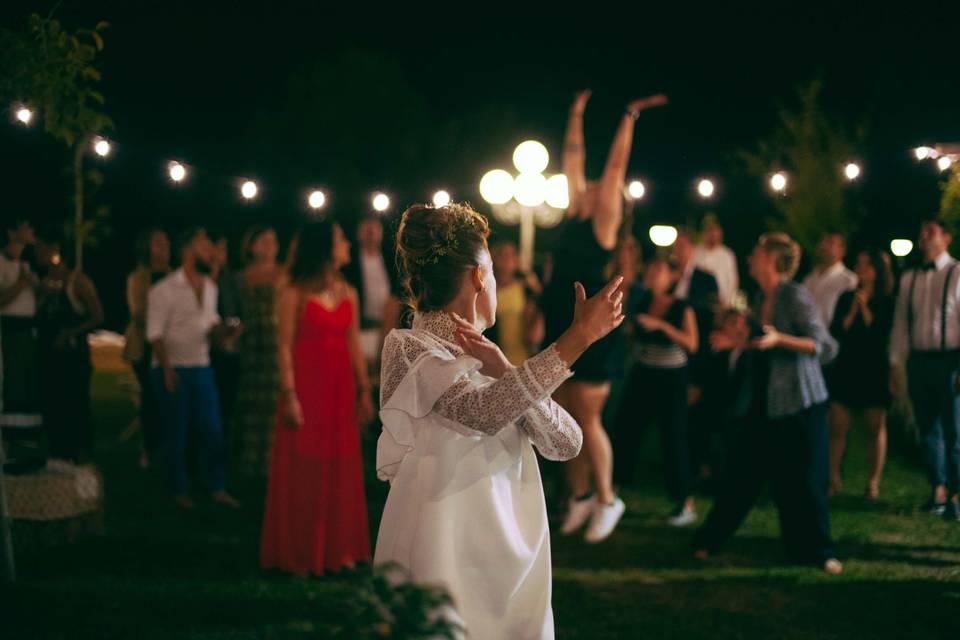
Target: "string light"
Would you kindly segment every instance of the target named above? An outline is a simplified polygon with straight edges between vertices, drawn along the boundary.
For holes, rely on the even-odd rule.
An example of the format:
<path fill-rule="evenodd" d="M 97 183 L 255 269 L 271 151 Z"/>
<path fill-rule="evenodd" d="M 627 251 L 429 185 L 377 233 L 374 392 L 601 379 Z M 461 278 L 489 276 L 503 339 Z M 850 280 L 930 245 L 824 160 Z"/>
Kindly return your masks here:
<path fill-rule="evenodd" d="M 772 189 L 776 192 L 783 192 L 787 185 L 787 178 L 784 172 L 777 172 L 771 176 L 770 181 L 770 185 Z"/>
<path fill-rule="evenodd" d="M 634 180 L 629 183 L 627 189 L 628 195 L 631 199 L 636 200 L 642 199 L 644 197 L 646 189 L 644 184 L 639 180 Z"/>
<path fill-rule="evenodd" d="M 715 191 L 715 185 L 711 180 L 707 179 L 703 179 L 699 181 L 697 186 L 697 190 L 700 196 L 707 199 L 712 197 Z"/>
<path fill-rule="evenodd" d="M 252 200 L 257 196 L 259 189 L 257 183 L 251 180 L 248 180 L 243 182 L 241 186 L 241 194 L 244 199 L 248 200 Z"/>
<path fill-rule="evenodd" d="M 313 210 L 318 210 L 324 207 L 326 203 L 326 196 L 321 190 L 313 190 L 308 197 L 308 204 Z"/>
<path fill-rule="evenodd" d="M 941 156 L 937 161 L 937 166 L 941 172 L 945 171 L 949 169 L 952 163 L 952 159 L 948 156 Z"/>
<path fill-rule="evenodd" d="M 94 140 L 93 145 L 93 149 L 96 154 L 101 157 L 107 157 L 111 152 L 112 148 L 110 143 L 106 139 L 99 137 Z"/>
<path fill-rule="evenodd" d="M 676 240 L 678 236 L 678 231 L 676 227 L 665 225 L 655 225 L 650 227 L 649 232 L 649 236 L 654 245 L 661 247 L 667 247 L 672 245 Z"/>
<path fill-rule="evenodd" d="M 451 200 L 451 196 L 447 191 L 443 190 L 439 190 L 434 194 L 432 199 L 434 206 L 438 208 L 447 206 Z"/>
<path fill-rule="evenodd" d="M 16 111 L 15 116 L 17 120 L 25 126 L 29 126 L 33 118 L 34 114 L 29 108 L 25 107 L 19 107 Z"/>
<path fill-rule="evenodd" d="M 176 183 L 180 183 L 186 178 L 187 172 L 185 167 L 177 161 L 171 161 L 168 166 L 168 173 L 171 180 Z"/>
<path fill-rule="evenodd" d="M 912 241 L 908 239 L 893 239 L 890 244 L 891 253 L 897 257 L 904 257 L 910 254 L 914 245 Z"/>
<path fill-rule="evenodd" d="M 861 173 L 861 169 L 859 165 L 855 163 L 851 162 L 846 165 L 844 171 L 846 178 L 851 181 L 855 180 L 859 177 Z"/>
<path fill-rule="evenodd" d="M 374 196 L 372 202 L 373 208 L 377 211 L 382 213 L 389 209 L 390 205 L 390 198 L 386 194 L 377 192 Z"/>

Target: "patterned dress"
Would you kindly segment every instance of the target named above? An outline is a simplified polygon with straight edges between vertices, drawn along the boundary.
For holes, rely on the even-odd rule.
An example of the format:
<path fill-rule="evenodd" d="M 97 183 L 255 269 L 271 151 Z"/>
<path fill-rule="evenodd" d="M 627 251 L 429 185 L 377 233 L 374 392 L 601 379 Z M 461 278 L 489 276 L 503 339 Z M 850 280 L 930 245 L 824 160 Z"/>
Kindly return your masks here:
<path fill-rule="evenodd" d="M 276 415 L 279 383 L 277 344 L 277 328 L 274 307 L 275 288 L 271 283 L 243 287 L 241 299 L 242 316 L 244 327 L 239 343 L 241 369 L 236 416 L 234 447 L 236 471 L 242 475 L 264 477 L 268 474 Z"/>

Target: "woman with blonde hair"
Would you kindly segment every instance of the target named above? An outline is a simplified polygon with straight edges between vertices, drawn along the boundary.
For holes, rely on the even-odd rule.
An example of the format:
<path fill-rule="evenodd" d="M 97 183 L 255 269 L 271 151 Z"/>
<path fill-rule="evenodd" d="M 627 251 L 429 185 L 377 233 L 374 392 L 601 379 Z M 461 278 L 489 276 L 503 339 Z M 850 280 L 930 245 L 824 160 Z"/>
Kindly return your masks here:
<path fill-rule="evenodd" d="M 712 511 L 695 538 L 696 557 L 703 559 L 716 550 L 738 529 L 758 499 L 765 480 L 770 479 L 779 515 L 782 540 L 787 554 L 793 561 L 819 565 L 830 575 L 842 572 L 831 538 L 827 497 L 829 450 L 826 417 L 827 390 L 820 364 L 834 359 L 838 345 L 830 335 L 810 294 L 793 279 L 800 262 L 800 246 L 785 233 L 773 232 L 761 236 L 749 259 L 750 273 L 760 290 L 754 309 L 757 326 L 752 336 L 718 333 L 711 338 L 715 350 L 750 349 L 753 362 L 750 409 L 739 434 L 740 445 L 731 452 L 732 458 Z"/>

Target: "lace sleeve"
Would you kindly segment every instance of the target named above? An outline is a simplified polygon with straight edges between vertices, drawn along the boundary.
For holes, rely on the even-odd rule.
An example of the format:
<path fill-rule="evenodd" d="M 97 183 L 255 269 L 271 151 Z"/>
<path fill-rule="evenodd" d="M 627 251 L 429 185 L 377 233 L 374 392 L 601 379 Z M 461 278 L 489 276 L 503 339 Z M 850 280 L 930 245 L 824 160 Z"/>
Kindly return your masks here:
<path fill-rule="evenodd" d="M 480 386 L 465 377 L 455 383 L 437 401 L 436 409 L 441 415 L 462 425 L 486 434 L 495 434 L 549 398 L 553 391 L 572 373 L 560 357 L 552 344 L 539 354 L 527 360 L 521 366 L 511 369 L 500 379 Z"/>
<path fill-rule="evenodd" d="M 539 403 L 520 418 L 517 424 L 542 455 L 549 460 L 560 461 L 570 460 L 579 454 L 582 444 L 582 431 L 572 416 L 553 400 L 548 399 Z"/>

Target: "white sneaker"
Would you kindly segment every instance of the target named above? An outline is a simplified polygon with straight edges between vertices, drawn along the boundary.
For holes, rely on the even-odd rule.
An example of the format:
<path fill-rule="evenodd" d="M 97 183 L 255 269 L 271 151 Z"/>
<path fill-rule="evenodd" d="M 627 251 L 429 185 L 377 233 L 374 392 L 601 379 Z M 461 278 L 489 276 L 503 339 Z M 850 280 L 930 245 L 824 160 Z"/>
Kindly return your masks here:
<path fill-rule="evenodd" d="M 698 518 L 697 512 L 693 509 L 682 508 L 677 511 L 667 519 L 667 525 L 674 527 L 686 527 L 696 522 Z"/>
<path fill-rule="evenodd" d="M 563 523 L 560 529 L 561 534 L 566 535 L 571 534 L 582 527 L 590 517 L 596 502 L 596 497 L 592 497 L 579 500 L 571 497 L 568 503 L 568 510 Z"/>
<path fill-rule="evenodd" d="M 623 514 L 625 510 L 625 504 L 618 496 L 610 505 L 597 503 L 594 508 L 587 531 L 585 535 L 585 541 L 592 544 L 598 543 L 604 540 L 612 533 Z"/>

